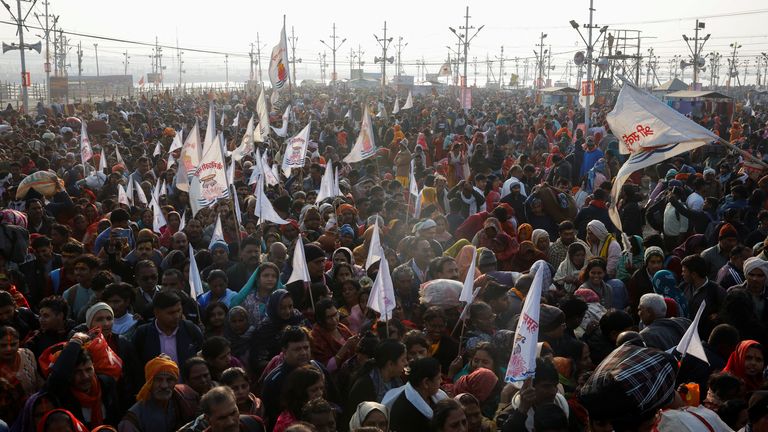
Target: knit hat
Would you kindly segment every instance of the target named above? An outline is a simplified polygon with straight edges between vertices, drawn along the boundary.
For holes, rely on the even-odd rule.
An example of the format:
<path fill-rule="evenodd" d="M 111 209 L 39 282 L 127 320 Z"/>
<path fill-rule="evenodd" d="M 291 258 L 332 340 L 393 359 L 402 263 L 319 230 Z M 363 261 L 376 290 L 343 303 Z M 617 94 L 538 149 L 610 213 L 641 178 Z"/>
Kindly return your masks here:
<path fill-rule="evenodd" d="M 492 250 L 486 248 L 482 248 L 479 255 L 478 262 L 478 266 L 488 266 L 497 264 L 497 260 L 495 254 Z"/>
<path fill-rule="evenodd" d="M 674 178 L 678 173 L 679 172 L 675 169 L 669 169 L 666 174 L 665 177 L 667 180 Z"/>
<path fill-rule="evenodd" d="M 727 238 L 736 238 L 738 237 L 738 233 L 736 229 L 731 224 L 727 223 L 720 228 L 718 239 L 721 240 Z"/>
<path fill-rule="evenodd" d="M 315 244 L 310 243 L 304 245 L 304 251 L 306 262 L 310 262 L 322 257 L 325 257 L 325 253 L 321 247 Z"/>
<path fill-rule="evenodd" d="M 651 256 L 657 256 L 661 258 L 663 260 L 665 255 L 663 251 L 660 247 L 656 246 L 650 246 L 645 250 L 644 255 L 644 260 L 647 264 L 647 262 Z"/>
<path fill-rule="evenodd" d="M 102 310 L 106 310 L 110 312 L 114 318 L 114 313 L 111 307 L 106 303 L 102 302 L 98 302 L 93 305 L 87 309 L 85 319 L 86 324 L 89 329 L 92 327 L 91 323 L 96 313 Z"/>
<path fill-rule="evenodd" d="M 628 421 L 657 410 L 670 403 L 674 399 L 677 363 L 672 355 L 652 348 L 644 348 L 626 344 L 617 348 L 603 360 L 581 389 L 578 396 L 579 400 L 588 411 L 591 418 L 596 420 L 619 421 Z"/>
<path fill-rule="evenodd" d="M 228 255 L 229 253 L 229 248 L 227 243 L 222 240 L 218 240 L 214 242 L 209 246 L 209 252 L 213 252 L 217 249 L 224 249 Z"/>
<path fill-rule="evenodd" d="M 543 333 L 551 332 L 559 328 L 565 321 L 565 315 L 559 308 L 545 304 L 541 304 L 540 309 L 540 328 Z"/>

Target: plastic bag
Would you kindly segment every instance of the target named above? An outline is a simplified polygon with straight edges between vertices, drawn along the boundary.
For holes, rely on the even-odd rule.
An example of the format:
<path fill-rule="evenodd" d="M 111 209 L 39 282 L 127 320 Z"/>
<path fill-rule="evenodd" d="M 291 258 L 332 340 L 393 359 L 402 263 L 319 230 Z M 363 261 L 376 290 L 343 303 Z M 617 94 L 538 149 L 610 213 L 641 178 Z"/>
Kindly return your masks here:
<path fill-rule="evenodd" d="M 458 281 L 446 279 L 435 279 L 422 284 L 420 288 L 420 302 L 427 306 L 436 306 L 447 309 L 459 306 L 459 297 L 464 284 Z"/>
<path fill-rule="evenodd" d="M 111 349 L 99 328 L 95 328 L 88 333 L 93 338 L 83 346 L 88 351 L 91 356 L 96 373 L 109 376 L 117 380 L 121 377 L 123 363 L 121 358 Z"/>

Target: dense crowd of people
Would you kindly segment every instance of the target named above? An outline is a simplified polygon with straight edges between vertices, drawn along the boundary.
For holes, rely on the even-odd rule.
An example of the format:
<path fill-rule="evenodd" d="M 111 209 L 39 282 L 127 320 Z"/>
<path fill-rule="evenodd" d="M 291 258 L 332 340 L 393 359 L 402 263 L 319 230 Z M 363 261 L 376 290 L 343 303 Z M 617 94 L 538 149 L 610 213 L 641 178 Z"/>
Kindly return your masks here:
<path fill-rule="evenodd" d="M 416 96 L 412 108 L 389 114 L 395 95 L 340 88 L 298 91 L 289 112 L 288 137 L 312 124 L 305 164 L 265 187 L 273 210 L 288 224 L 258 220 L 254 169 L 281 165 L 286 141 L 274 132 L 252 152 L 231 162 L 231 198 L 194 210 L 187 192 L 178 187 L 180 148 L 171 148 L 177 133 L 186 138 L 197 121 L 204 135 L 211 101 L 228 154 L 239 147 L 259 95 L 240 93 L 176 96 L 165 94 L 92 104 L 38 106 L 30 113 L 0 111 L 0 420 L 0 431 L 186 431 L 514 432 L 615 431 L 768 431 L 768 386 L 765 359 L 768 328 L 768 180 L 759 167 L 719 144 L 708 145 L 632 175 L 616 203 L 611 201 L 612 182 L 625 159 L 605 117 L 611 106 L 594 107 L 588 127 L 579 107 L 545 106 L 526 94 L 475 90 L 472 109 L 462 110 L 452 93 Z M 553 282 L 542 289 L 535 377 L 522 383 L 504 380 L 523 304 L 533 283 L 532 264 L 543 260 Z M 760 158 L 768 145 L 768 111 L 740 106 L 731 118 L 703 111 L 691 119 Z M 391 319 L 384 321 L 368 302 L 382 259 L 389 265 L 396 303 Z M 366 107 L 372 114 L 376 154 L 360 163 L 342 162 L 355 144 Z M 704 352 L 698 356 L 673 352 L 702 305 L 698 329 Z M 328 162 L 338 169 L 340 195 L 317 200 Z M 292 279 L 298 238 L 311 282 Z M 465 280 L 473 280 L 476 293 L 464 320 L 459 296 Z M 87 131 L 94 156 L 84 166 L 80 138 Z M 286 100 L 270 108 L 271 126 L 279 128 Z M 366 263 L 377 233 L 385 255 Z M 608 215 L 611 206 L 618 208 L 621 230 Z M 203 295 L 194 295 L 197 272 L 203 284 Z"/>

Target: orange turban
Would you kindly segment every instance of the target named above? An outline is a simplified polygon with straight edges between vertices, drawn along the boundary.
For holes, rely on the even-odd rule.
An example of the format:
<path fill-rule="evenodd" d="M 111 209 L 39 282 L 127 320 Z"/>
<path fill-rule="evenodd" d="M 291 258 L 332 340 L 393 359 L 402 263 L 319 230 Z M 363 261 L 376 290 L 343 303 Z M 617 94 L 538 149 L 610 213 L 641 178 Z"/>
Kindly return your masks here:
<path fill-rule="evenodd" d="M 139 401 L 145 401 L 149 399 L 151 395 L 151 390 L 154 378 L 161 373 L 167 373 L 171 374 L 178 379 L 179 375 L 179 369 L 175 362 L 165 355 L 161 354 L 148 362 L 145 366 L 145 383 L 140 390 L 136 399 Z"/>

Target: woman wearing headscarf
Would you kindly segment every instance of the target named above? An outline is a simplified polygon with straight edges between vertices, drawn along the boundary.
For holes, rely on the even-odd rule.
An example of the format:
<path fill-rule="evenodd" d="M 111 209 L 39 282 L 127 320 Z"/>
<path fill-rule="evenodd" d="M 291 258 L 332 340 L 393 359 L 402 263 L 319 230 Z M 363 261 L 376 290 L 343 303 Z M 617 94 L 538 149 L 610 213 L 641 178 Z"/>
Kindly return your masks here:
<path fill-rule="evenodd" d="M 303 207 L 300 215 L 299 226 L 302 233 L 305 234 L 306 242 L 312 242 L 317 241 L 319 237 L 323 234 L 323 229 L 321 225 L 322 218 L 318 207 L 313 205 L 308 205 Z"/>
<path fill-rule="evenodd" d="M 518 227 L 517 234 L 518 232 L 517 238 L 519 242 L 528 241 L 532 240 L 533 227 L 527 223 L 523 223 Z"/>
<path fill-rule="evenodd" d="M 580 285 L 579 277 L 590 255 L 586 247 L 581 242 L 573 242 L 568 247 L 566 257 L 560 264 L 554 277 L 554 282 L 562 284 L 563 288 L 569 293 L 573 293 Z"/>
<path fill-rule="evenodd" d="M 658 270 L 651 279 L 654 292 L 668 298 L 675 300 L 681 313 L 680 315 L 685 317 L 689 316 L 688 306 L 688 302 L 682 291 L 678 287 L 675 275 L 670 270 Z"/>
<path fill-rule="evenodd" d="M 503 270 L 518 272 L 528 271 L 535 262 L 539 260 L 545 260 L 546 258 L 543 253 L 537 250 L 531 241 L 522 241 L 520 243 L 518 252 L 514 255 L 508 268 Z"/>
<path fill-rule="evenodd" d="M 475 245 L 467 244 L 462 247 L 458 254 L 454 257 L 459 271 L 459 281 L 465 281 L 466 277 L 472 263 L 472 259 L 476 251 Z M 475 268 L 473 277 L 473 280 L 482 275 L 481 273 Z"/>
<path fill-rule="evenodd" d="M 253 334 L 249 361 L 251 369 L 257 375 L 272 358 L 279 353 L 280 349 L 279 339 L 282 332 L 287 326 L 301 325 L 305 323 L 304 317 L 299 310 L 295 309 L 292 297 L 286 289 L 277 289 L 269 297 L 266 307 L 266 316 L 261 322 L 259 327 Z"/>
<path fill-rule="evenodd" d="M 763 346 L 755 340 L 745 340 L 740 342 L 736 348 L 731 354 L 723 371 L 730 373 L 739 378 L 744 382 L 747 395 L 758 390 L 762 387 L 764 381 L 763 372 L 765 365 L 765 352 Z"/>
<path fill-rule="evenodd" d="M 358 279 L 365 275 L 365 269 L 355 263 L 353 252 L 348 247 L 340 247 L 335 250 L 331 256 L 331 261 L 332 267 L 326 272 L 326 276 L 332 280 L 335 273 L 335 268 L 342 263 L 347 263 L 353 268 L 353 278 Z"/>
<path fill-rule="evenodd" d="M 654 292 L 652 279 L 656 272 L 663 268 L 664 254 L 663 250 L 657 246 L 650 246 L 644 252 L 643 261 L 643 265 L 634 272 L 627 283 L 628 302 L 630 307 L 630 312 L 636 321 L 640 319 L 637 313 L 640 298 L 645 294 Z"/>
<path fill-rule="evenodd" d="M 478 248 L 483 247 L 492 250 L 495 254 L 498 264 L 499 270 L 506 271 L 512 270 L 512 260 L 518 252 L 521 249 L 516 240 L 511 237 L 502 230 L 501 225 L 497 218 L 493 217 L 489 217 L 483 224 L 483 229 L 476 234 L 473 240 L 473 244 Z"/>
<path fill-rule="evenodd" d="M 284 289 L 284 285 L 279 278 L 280 271 L 274 263 L 266 262 L 261 264 L 238 293 L 233 297 L 229 303 L 229 307 L 242 306 L 247 312 L 254 327 L 258 328 L 267 315 L 267 309 L 270 296 L 274 291 Z"/>
<path fill-rule="evenodd" d="M 389 432 L 389 411 L 386 406 L 376 402 L 367 401 L 359 403 L 349 422 L 349 431 L 353 432 L 363 427 L 372 428 L 376 428 L 383 432 Z"/>
<path fill-rule="evenodd" d="M 46 413 L 50 411 L 55 407 L 60 405 L 55 396 L 49 393 L 41 391 L 33 394 L 26 400 L 16 420 L 10 428 L 10 432 L 37 432 L 37 425 Z"/>
<path fill-rule="evenodd" d="M 454 387 L 455 394 L 467 393 L 471 394 L 479 400 L 482 413 L 485 418 L 493 418 L 499 401 L 500 389 L 498 385 L 499 379 L 497 375 L 491 370 L 484 368 L 477 368 L 472 372 L 459 378 Z"/>
<path fill-rule="evenodd" d="M 239 360 L 243 364 L 248 364 L 248 357 L 252 335 L 255 331 L 255 327 L 251 324 L 247 310 L 241 306 L 234 306 L 228 311 L 225 329 L 225 337 L 230 341 L 231 354 Z"/>
<path fill-rule="evenodd" d="M 587 173 L 586 192 L 591 193 L 601 186 L 600 185 L 608 180 L 608 173 L 606 165 L 606 161 L 604 158 L 600 158 Z"/>
<path fill-rule="evenodd" d="M 549 260 L 549 250 L 551 245 L 549 233 L 545 230 L 541 229 L 535 229 L 532 234 L 531 240 L 534 245 L 536 249 L 543 253 L 546 257 L 545 259 Z"/>
<path fill-rule="evenodd" d="M 600 220 L 592 220 L 587 225 L 587 241 L 590 246 L 590 250 L 591 254 L 604 259 L 606 263 L 606 271 L 610 279 L 616 276 L 616 271 L 621 252 L 621 247 L 614 237 Z"/>

